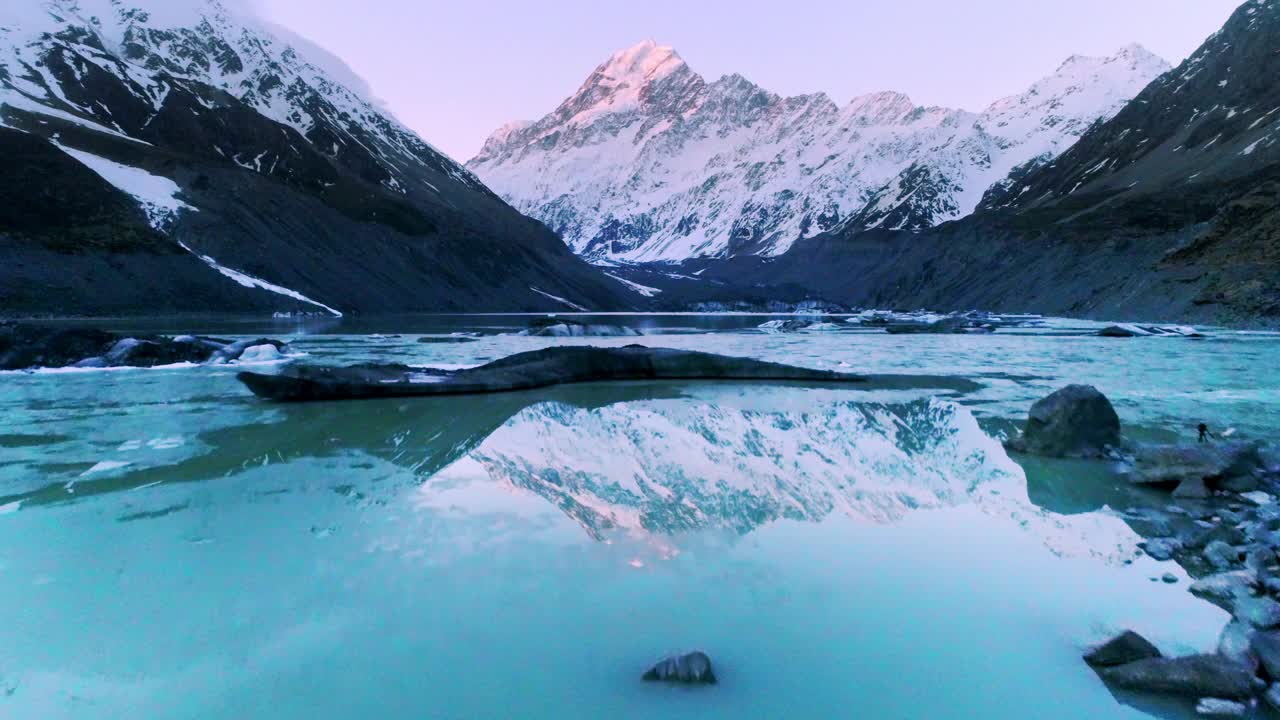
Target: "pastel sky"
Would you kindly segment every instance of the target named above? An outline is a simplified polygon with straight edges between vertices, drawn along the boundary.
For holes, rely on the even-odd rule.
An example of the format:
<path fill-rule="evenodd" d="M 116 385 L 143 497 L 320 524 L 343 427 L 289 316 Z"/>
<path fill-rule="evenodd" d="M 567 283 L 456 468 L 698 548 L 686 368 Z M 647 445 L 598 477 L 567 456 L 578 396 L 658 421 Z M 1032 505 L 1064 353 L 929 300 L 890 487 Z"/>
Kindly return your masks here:
<path fill-rule="evenodd" d="M 593 69 L 617 50 L 649 38 L 674 47 L 693 69 L 711 81 L 733 71 L 772 91 L 786 95 L 824 91 L 840 104 L 861 93 L 885 89 L 906 92 L 916 103 L 979 109 L 996 99 L 1022 90 L 1073 54 L 1105 55 L 1136 41 L 1176 65 L 1219 27 L 1242 0 L 677 0 L 545 0 L 362 0 L 252 0 L 264 17 L 304 35 L 344 59 L 404 123 L 457 159 L 470 159 L 493 130 L 511 120 L 540 118 L 576 89 Z"/>

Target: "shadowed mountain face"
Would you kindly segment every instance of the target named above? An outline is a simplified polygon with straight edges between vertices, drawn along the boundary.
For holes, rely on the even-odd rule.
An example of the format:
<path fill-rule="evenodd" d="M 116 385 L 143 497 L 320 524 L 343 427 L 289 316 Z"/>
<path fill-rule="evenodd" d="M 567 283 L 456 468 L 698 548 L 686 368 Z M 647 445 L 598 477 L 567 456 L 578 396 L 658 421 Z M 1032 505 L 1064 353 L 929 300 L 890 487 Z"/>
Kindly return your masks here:
<path fill-rule="evenodd" d="M 972 217 L 919 234 L 847 231 L 806 240 L 772 263 L 747 262 L 708 271 L 706 277 L 799 287 L 816 296 L 861 305 L 1026 311 L 1112 318 L 1178 318 L 1192 321 L 1273 324 L 1280 319 L 1280 87 L 1273 81 L 1280 71 L 1280 1 L 1250 0 L 1185 63 L 1156 80 L 1112 119 L 1090 130 L 1077 144 L 1048 166 L 1027 170 L 987 194 L 982 209 Z"/>
<path fill-rule="evenodd" d="M 545 226 L 514 211 L 463 168 L 431 147 L 366 98 L 337 62 L 211 0 L 17 3 L 0 10 L 0 118 L 5 144 L 40 166 L 0 176 L 0 195 L 22 206 L 66 207 L 67 213 L 1 214 L 0 306 L 8 311 L 103 314 L 179 310 L 241 310 L 268 307 L 324 312 L 492 309 L 564 310 L 573 305 L 615 308 L 629 306 L 621 286 L 579 262 Z M 42 291 L 67 262 L 86 282 L 63 282 L 55 293 Z M 68 155 L 106 182 L 92 182 L 51 157 Z M 189 295 L 163 275 L 180 274 L 198 289 Z M 135 209 L 117 207 L 123 194 Z"/>

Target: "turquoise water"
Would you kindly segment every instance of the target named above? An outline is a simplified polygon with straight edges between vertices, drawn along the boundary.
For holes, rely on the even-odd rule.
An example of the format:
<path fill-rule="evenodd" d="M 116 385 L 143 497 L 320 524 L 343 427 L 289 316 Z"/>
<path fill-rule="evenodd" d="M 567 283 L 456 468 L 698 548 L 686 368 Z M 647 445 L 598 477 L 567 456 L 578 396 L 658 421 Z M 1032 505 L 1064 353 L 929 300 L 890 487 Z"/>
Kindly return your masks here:
<path fill-rule="evenodd" d="M 857 332 L 766 335 L 748 329 L 765 318 L 622 318 L 648 326 L 646 344 L 693 348 L 854 371 L 959 375 L 980 381 L 977 392 L 877 392 L 792 386 L 670 383 L 575 387 L 512 395 L 279 406 L 253 400 L 227 367 L 0 374 L 0 716 L 19 718 L 683 717 L 1078 718 L 1190 717 L 1184 706 L 1137 709 L 1116 699 L 1078 659 L 1081 648 L 1124 626 L 1138 629 L 1171 653 L 1211 649 L 1227 615 L 1187 594 L 1185 572 L 1137 554 L 1138 537 L 1117 512 L 1140 500 L 1095 469 L 1048 462 L 1019 467 L 996 441 L 1036 398 L 1065 382 L 1091 381 L 1112 397 L 1132 434 L 1155 437 L 1184 435 L 1200 419 L 1247 436 L 1274 437 L 1280 424 L 1280 335 L 1217 333 L 1211 339 L 1108 340 L 1079 335 L 1092 325 L 1065 321 L 988 336 L 897 336 Z M 218 321 L 168 330 L 291 337 L 308 362 L 392 361 L 456 367 L 562 341 L 491 334 L 521 324 L 519 317 L 405 319 L 298 325 Z M 642 685 L 638 675 L 662 654 L 696 647 L 711 654 L 722 682 L 714 688 L 685 690 Z M 474 344 L 420 344 L 418 333 L 487 332 Z M 1167 571 L 1180 577 L 1175 585 L 1151 581 Z"/>

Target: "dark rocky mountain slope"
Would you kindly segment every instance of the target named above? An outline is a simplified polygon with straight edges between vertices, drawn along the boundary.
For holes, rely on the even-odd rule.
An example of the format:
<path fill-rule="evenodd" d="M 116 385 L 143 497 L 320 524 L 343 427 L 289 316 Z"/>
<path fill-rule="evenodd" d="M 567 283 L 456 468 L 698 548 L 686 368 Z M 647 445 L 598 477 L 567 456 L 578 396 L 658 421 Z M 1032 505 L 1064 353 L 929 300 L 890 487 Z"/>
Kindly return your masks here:
<path fill-rule="evenodd" d="M 5 148 L 6 172 L 0 176 L 0 254 L 0 314 L 101 314 L 278 309 L 324 312 L 616 309 L 630 306 L 635 295 L 574 257 L 549 229 L 511 209 L 470 173 L 422 141 L 373 103 L 337 61 L 223 6 L 218 0 L 57 0 L 0 8 L 0 142 Z"/>
<path fill-rule="evenodd" d="M 1252 324 L 1280 323 L 1280 81 L 1280 0 L 1249 0 L 1185 62 L 1152 83 L 1112 119 L 1095 127 L 1050 165 L 1031 170 L 988 193 L 978 214 L 919 234 L 885 231 L 829 233 L 801 242 L 782 257 L 768 261 L 746 260 L 710 268 L 702 277 L 752 286 L 767 284 L 856 305 L 1028 311 L 1117 318 L 1153 318 Z"/>

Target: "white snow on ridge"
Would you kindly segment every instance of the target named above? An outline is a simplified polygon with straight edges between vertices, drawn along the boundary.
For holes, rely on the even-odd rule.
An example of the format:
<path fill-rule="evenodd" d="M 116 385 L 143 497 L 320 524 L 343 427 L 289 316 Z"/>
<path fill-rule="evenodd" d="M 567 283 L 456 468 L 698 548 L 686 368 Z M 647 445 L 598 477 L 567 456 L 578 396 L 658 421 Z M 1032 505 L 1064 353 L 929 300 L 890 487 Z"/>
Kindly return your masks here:
<path fill-rule="evenodd" d="M 467 166 L 522 212 L 543 220 L 560 233 L 573 250 L 594 262 L 680 261 L 692 257 L 783 253 L 796 241 L 855 220 L 864 226 L 913 230 L 968 215 L 989 188 L 1032 159 L 1048 160 L 1068 148 L 1094 121 L 1111 117 L 1153 79 L 1168 69 L 1167 63 L 1136 45 L 1105 58 L 1073 57 L 1023 93 L 997 101 L 980 113 L 917 105 L 902 93 L 882 92 L 859 96 L 842 107 L 823 94 L 782 98 L 736 75 L 705 82 L 670 48 L 649 41 L 613 55 L 554 111 L 536 122 L 508 124 L 494 133 Z"/>
<path fill-rule="evenodd" d="M 211 256 L 200 254 L 184 243 L 178 242 L 181 247 L 199 258 L 212 268 L 244 287 L 260 289 L 294 299 L 320 308 L 330 313 L 335 317 L 343 317 L 343 313 L 335 309 L 308 297 L 296 291 L 221 265 Z"/>
<path fill-rule="evenodd" d="M 181 190 L 175 182 L 166 177 L 154 175 L 142 169 L 125 165 L 82 151 L 56 144 L 60 149 L 92 170 L 109 183 L 137 200 L 146 214 L 152 227 L 164 231 L 181 210 L 198 211 L 176 197 Z"/>
<path fill-rule="evenodd" d="M 539 289 L 538 287 L 530 286 L 530 290 L 538 294 L 563 304 L 575 310 L 582 312 L 589 312 L 588 309 L 580 305 L 574 303 L 562 297 L 557 296 Z"/>
<path fill-rule="evenodd" d="M 646 297 L 652 297 L 663 292 L 659 289 L 650 287 L 625 279 L 612 273 L 605 272 L 604 274 L 613 279 L 618 281 L 630 289 Z"/>

